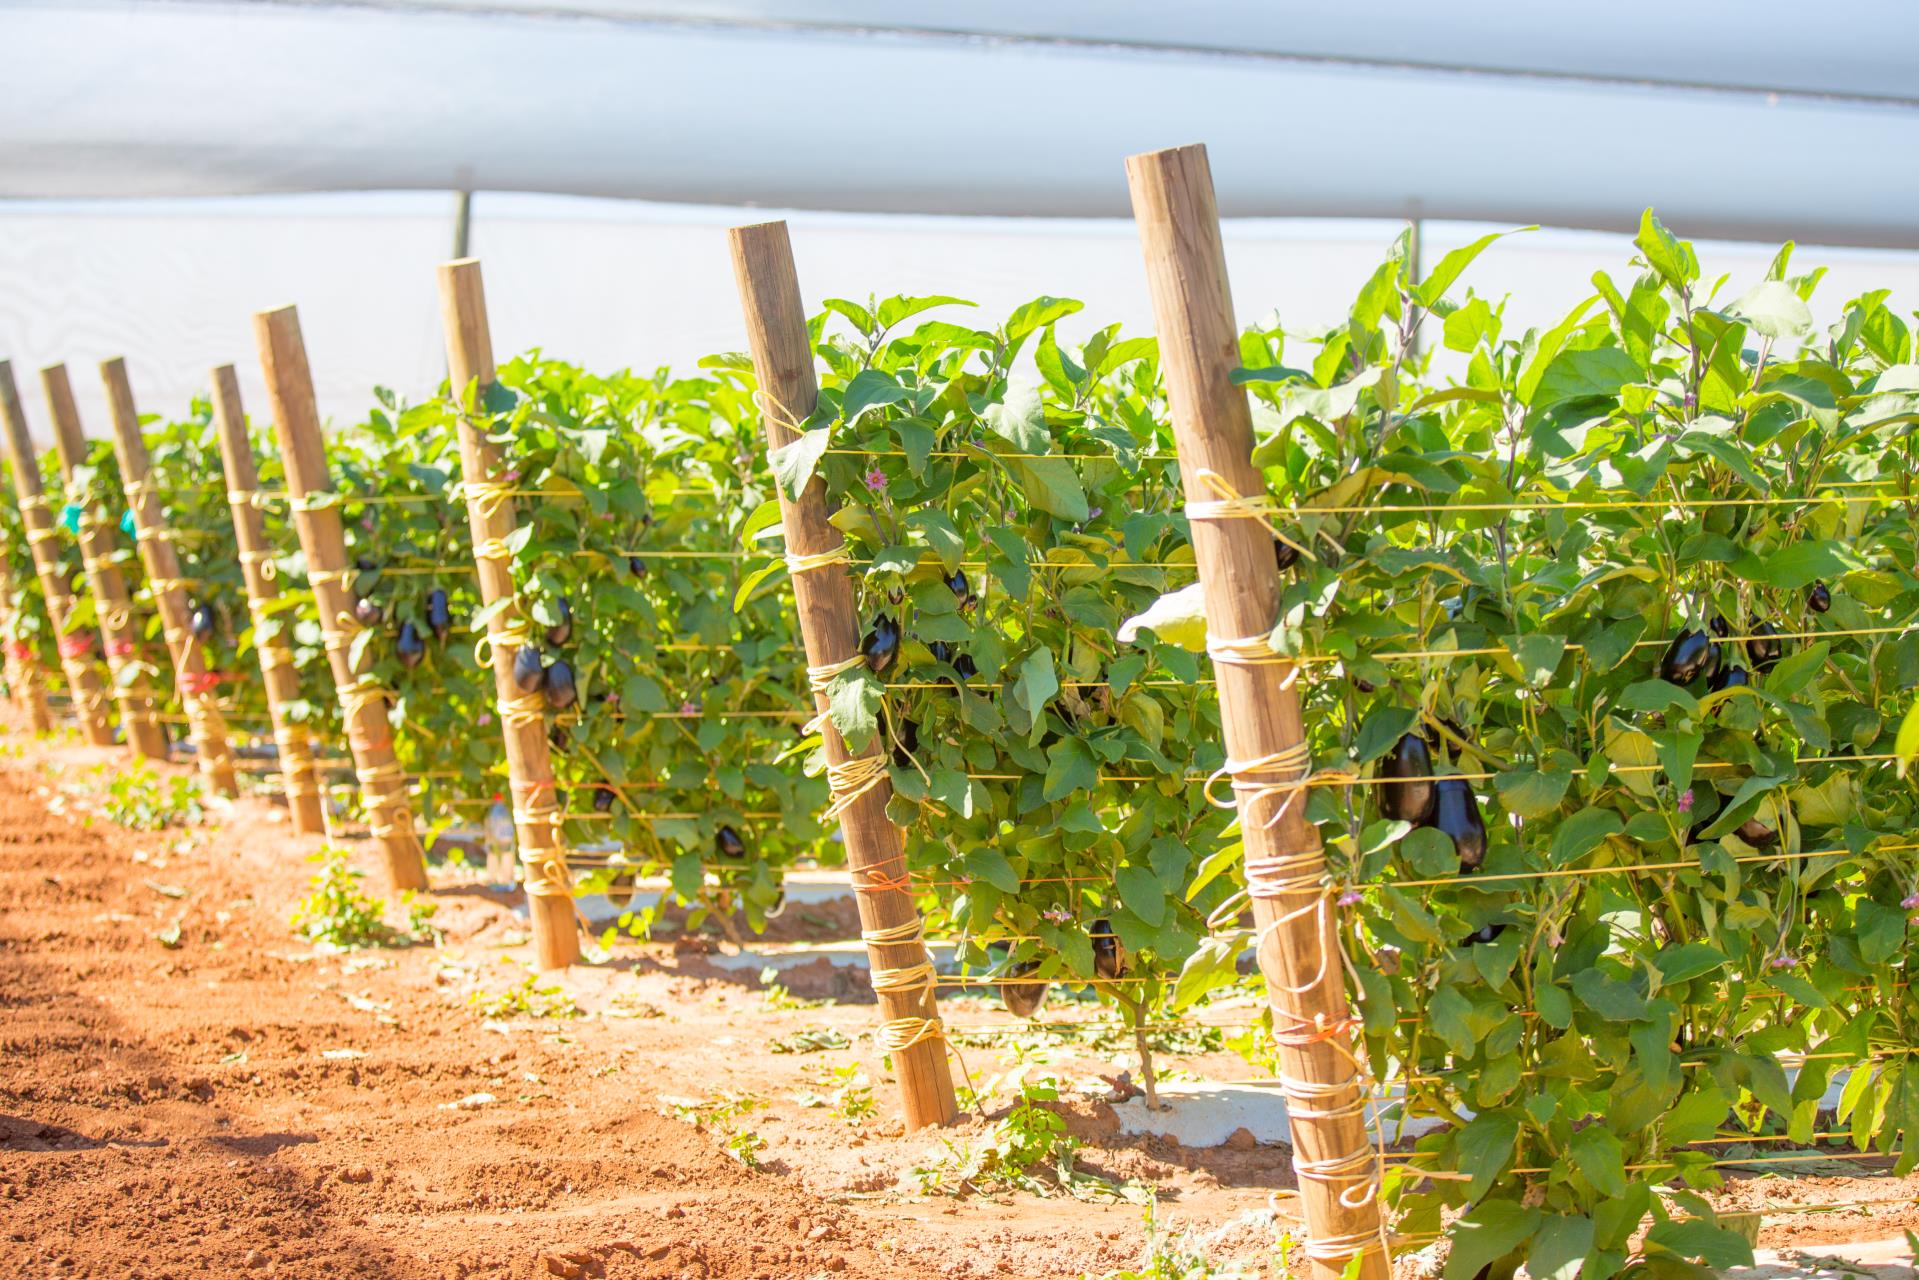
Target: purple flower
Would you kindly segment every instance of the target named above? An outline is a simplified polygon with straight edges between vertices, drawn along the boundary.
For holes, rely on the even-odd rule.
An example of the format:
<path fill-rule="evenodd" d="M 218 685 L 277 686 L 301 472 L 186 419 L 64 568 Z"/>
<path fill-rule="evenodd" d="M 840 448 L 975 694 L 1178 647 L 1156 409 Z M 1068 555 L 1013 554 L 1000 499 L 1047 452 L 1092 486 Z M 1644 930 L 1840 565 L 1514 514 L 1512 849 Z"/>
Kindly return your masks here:
<path fill-rule="evenodd" d="M 680 705 L 679 711 L 681 715 L 692 715 L 696 714 L 700 711 L 700 707 L 698 703 L 693 701 L 683 701 Z"/>
<path fill-rule="evenodd" d="M 1339 895 L 1338 904 L 1343 907 L 1353 906 L 1362 901 L 1363 895 L 1356 889 L 1348 889 Z"/>
<path fill-rule="evenodd" d="M 1096 506 L 1090 508 L 1087 517 L 1089 521 L 1100 517 L 1104 509 Z"/>
<path fill-rule="evenodd" d="M 1900 905 L 1904 908 L 1909 910 L 1919 908 L 1919 893 L 1915 893 L 1908 896 L 1901 901 Z"/>
<path fill-rule="evenodd" d="M 1689 813 L 1694 806 L 1694 792 L 1689 788 L 1678 797 L 1677 808 L 1680 813 Z"/>
<path fill-rule="evenodd" d="M 1071 919 L 1071 913 L 1063 906 L 1056 906 L 1048 908 L 1043 914 L 1045 918 L 1054 923 L 1065 923 Z"/>
<path fill-rule="evenodd" d="M 1774 958 L 1771 963 L 1771 967 L 1776 970 L 1783 970 L 1795 968 L 1800 963 L 1797 957 L 1783 955 Z"/>
<path fill-rule="evenodd" d="M 882 469 L 875 467 L 868 470 L 864 477 L 866 486 L 873 492 L 878 493 L 886 488 L 888 481 L 886 475 Z"/>
<path fill-rule="evenodd" d="M 493 719 L 490 713 L 480 712 L 477 718 L 477 723 L 481 728 L 490 725 Z"/>

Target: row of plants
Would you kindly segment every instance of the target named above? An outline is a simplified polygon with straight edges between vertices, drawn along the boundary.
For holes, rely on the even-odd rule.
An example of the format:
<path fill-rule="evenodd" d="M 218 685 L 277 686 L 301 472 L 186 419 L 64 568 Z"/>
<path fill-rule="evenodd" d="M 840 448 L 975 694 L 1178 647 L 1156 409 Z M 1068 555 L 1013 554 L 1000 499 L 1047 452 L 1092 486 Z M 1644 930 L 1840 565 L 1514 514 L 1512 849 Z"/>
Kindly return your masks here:
<path fill-rule="evenodd" d="M 1248 329 L 1240 344 L 1285 591 L 1270 643 L 1295 658 L 1313 758 L 1333 775 L 1307 792 L 1332 867 L 1371 1073 L 1404 1097 L 1390 1123 L 1439 1118 L 1387 1181 L 1401 1233 L 1454 1232 L 1451 1277 L 1527 1264 L 1534 1275 L 1668 1272 L 1747 1256 L 1701 1195 L 1719 1183 L 1712 1142 L 1757 1134 L 1809 1141 L 1828 1085 L 1847 1073 L 1838 1119 L 1857 1143 L 1901 1155 L 1919 1118 L 1904 943 L 1919 900 L 1913 788 L 1901 764 L 1919 748 L 1919 586 L 1912 478 L 1919 377 L 1911 330 L 1878 293 L 1849 302 L 1823 331 L 1809 308 L 1821 273 L 1793 274 L 1789 246 L 1750 289 L 1703 279 L 1693 250 L 1648 215 L 1628 279 L 1595 276 L 1595 294 L 1554 325 L 1514 331 L 1501 304 L 1455 287 L 1489 236 L 1416 275 L 1402 240 L 1331 330 Z M 796 859 L 835 860 L 802 654 L 783 583 L 775 494 L 822 476 L 852 553 L 866 660 L 830 687 L 832 721 L 856 747 L 880 738 L 928 932 L 958 937 L 962 962 L 1030 1013 L 1049 983 L 1087 985 L 1137 1022 L 1171 1016 L 1238 979 L 1246 954 L 1237 833 L 1200 784 L 1221 762 L 1219 728 L 1155 343 L 1107 328 L 1071 345 L 1057 331 L 1079 304 L 1045 297 L 978 327 L 957 298 L 830 299 L 813 326 L 823 393 L 795 443 L 766 458 L 748 363 L 716 356 L 696 376 L 592 374 L 536 353 L 507 363 L 477 412 L 510 464 L 522 520 L 506 549 L 534 634 L 514 659 L 522 692 L 544 697 L 571 847 L 604 855 L 587 883 L 625 892 L 635 871 L 664 870 L 685 902 L 767 918 Z M 391 688 L 402 763 L 447 782 L 448 812 L 502 788 L 484 670 L 450 394 L 412 407 L 391 400 L 329 445 L 356 566 L 358 638 Z"/>

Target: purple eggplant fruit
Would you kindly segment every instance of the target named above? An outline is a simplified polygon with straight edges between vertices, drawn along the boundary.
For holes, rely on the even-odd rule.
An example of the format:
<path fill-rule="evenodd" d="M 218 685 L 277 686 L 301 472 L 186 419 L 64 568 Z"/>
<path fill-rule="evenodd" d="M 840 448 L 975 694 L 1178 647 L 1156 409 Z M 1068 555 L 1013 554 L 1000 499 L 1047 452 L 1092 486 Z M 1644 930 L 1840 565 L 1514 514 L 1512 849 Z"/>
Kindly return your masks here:
<path fill-rule="evenodd" d="M 1427 741 L 1417 733 L 1407 733 L 1401 737 L 1379 767 L 1378 776 L 1386 781 L 1379 783 L 1379 803 L 1382 817 L 1423 825 L 1432 817 L 1435 803 L 1435 786 L 1432 756 Z"/>

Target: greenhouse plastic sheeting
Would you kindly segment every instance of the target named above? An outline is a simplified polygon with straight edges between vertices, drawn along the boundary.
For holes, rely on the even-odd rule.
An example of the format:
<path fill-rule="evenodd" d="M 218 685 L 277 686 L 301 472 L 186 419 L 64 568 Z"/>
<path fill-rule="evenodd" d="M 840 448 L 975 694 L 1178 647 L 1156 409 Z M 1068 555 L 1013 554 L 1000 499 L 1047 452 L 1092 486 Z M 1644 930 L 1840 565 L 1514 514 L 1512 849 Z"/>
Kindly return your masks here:
<path fill-rule="evenodd" d="M 155 195 L 462 187 L 890 212 L 1124 215 L 1122 155 L 1200 139 L 1210 144 L 1223 212 L 1244 215 L 1432 216 L 1620 228 L 1649 203 L 1696 234 L 1919 246 L 1919 31 L 1919 6 L 1895 0 L 1828 5 L 1814 18 L 1780 1 L 1694 6 L 1626 0 L 1600 9 L 1472 0 L 1305 7 L 1243 0 L 1177 3 L 641 3 L 631 0 L 370 3 L 15 3 L 0 3 L 10 73 L 0 85 L 0 196 Z"/>

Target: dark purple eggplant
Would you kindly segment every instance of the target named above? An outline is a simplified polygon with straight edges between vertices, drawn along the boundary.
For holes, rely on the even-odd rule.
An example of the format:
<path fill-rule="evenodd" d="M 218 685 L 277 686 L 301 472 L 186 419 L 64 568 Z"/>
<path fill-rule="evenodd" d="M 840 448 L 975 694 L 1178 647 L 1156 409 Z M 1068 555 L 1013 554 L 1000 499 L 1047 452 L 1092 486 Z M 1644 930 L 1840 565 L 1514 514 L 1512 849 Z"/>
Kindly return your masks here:
<path fill-rule="evenodd" d="M 1019 1017 L 1031 1018 L 1038 1012 L 1050 988 L 1050 983 L 1030 980 L 1042 965 L 1038 958 L 1017 963 L 1008 968 L 996 986 L 1005 1009 Z M 1002 961 L 1009 951 L 1008 944 L 997 942 L 989 944 L 988 951 Z"/>
<path fill-rule="evenodd" d="M 896 607 L 903 603 L 905 596 L 904 588 L 896 587 L 886 591 L 886 597 L 889 603 Z"/>
<path fill-rule="evenodd" d="M 1442 733 L 1430 723 L 1424 723 L 1421 731 L 1430 749 L 1450 760 L 1458 760 L 1460 749 L 1451 738 Z M 1471 737 L 1458 721 L 1450 717 L 1439 717 L 1439 722 L 1449 733 L 1463 742 L 1471 742 Z"/>
<path fill-rule="evenodd" d="M 593 812 L 604 814 L 611 811 L 616 799 L 616 792 L 612 787 L 603 785 L 595 787 L 592 803 Z"/>
<path fill-rule="evenodd" d="M 1464 945 L 1475 945 L 1490 944 L 1506 931 L 1507 925 L 1500 923 L 1491 923 L 1476 931 L 1465 940 Z"/>
<path fill-rule="evenodd" d="M 956 655 L 951 663 L 956 673 L 963 681 L 971 679 L 978 674 L 976 664 L 969 654 L 961 653 Z"/>
<path fill-rule="evenodd" d="M 438 641 L 445 643 L 451 629 L 451 620 L 447 591 L 436 588 L 428 594 L 426 609 L 426 618 L 428 626 Z"/>
<path fill-rule="evenodd" d="M 556 659 L 546 665 L 544 673 L 544 689 L 548 706 L 556 711 L 568 709 L 577 702 L 578 694 L 574 670 L 564 659 Z"/>
<path fill-rule="evenodd" d="M 720 856 L 730 859 L 743 859 L 746 855 L 746 846 L 740 834 L 730 825 L 721 825 L 717 830 L 715 836 L 715 848 Z"/>
<path fill-rule="evenodd" d="M 917 723 L 910 719 L 902 719 L 897 740 L 892 746 L 892 759 L 895 765 L 901 768 L 911 768 L 911 756 L 918 748 Z"/>
<path fill-rule="evenodd" d="M 412 621 L 406 621 L 400 628 L 396 641 L 395 651 L 402 666 L 411 669 L 417 667 L 425 656 L 425 645 L 417 625 Z"/>
<path fill-rule="evenodd" d="M 1376 687 L 1372 682 L 1361 677 L 1353 676 L 1352 683 L 1356 691 L 1362 694 L 1370 694 L 1375 692 Z"/>
<path fill-rule="evenodd" d="M 629 555 L 627 559 L 627 571 L 630 577 L 641 578 L 647 576 L 648 568 L 644 558 L 636 555 Z"/>
<path fill-rule="evenodd" d="M 558 621 L 546 629 L 546 638 L 549 644 L 559 646 L 567 644 L 571 637 L 573 628 L 573 617 L 568 599 L 560 596 L 557 600 L 557 609 Z"/>
<path fill-rule="evenodd" d="M 371 627 L 379 624 L 383 617 L 383 607 L 371 597 L 357 597 L 353 606 L 353 617 L 362 627 Z"/>
<path fill-rule="evenodd" d="M 1808 590 L 1806 598 L 1807 607 L 1814 613 L 1824 614 L 1831 608 L 1831 591 L 1824 582 L 1815 582 Z"/>
<path fill-rule="evenodd" d="M 1710 619 L 1709 629 L 1714 636 L 1721 639 L 1727 638 L 1731 634 L 1730 626 L 1723 616 L 1716 614 Z"/>
<path fill-rule="evenodd" d="M 378 567 L 377 561 L 371 557 L 365 556 L 360 556 L 355 559 L 355 568 L 362 572 L 372 572 Z"/>
<path fill-rule="evenodd" d="M 1746 645 L 1747 655 L 1754 669 L 1762 674 L 1771 671 L 1783 657 L 1784 644 L 1780 629 L 1770 622 L 1761 622 L 1749 627 Z"/>
<path fill-rule="evenodd" d="M 1109 920 L 1103 918 L 1094 921 L 1089 930 L 1092 945 L 1094 970 L 1099 979 L 1114 980 L 1124 976 L 1129 966 L 1129 957 L 1126 949 L 1114 931 Z"/>
<path fill-rule="evenodd" d="M 861 653 L 869 669 L 876 675 L 883 674 L 897 661 L 901 639 L 901 628 L 890 615 L 882 613 L 877 616 L 872 629 L 861 642 Z"/>
<path fill-rule="evenodd" d="M 1682 630 L 1673 640 L 1660 661 L 1659 672 L 1661 678 L 1675 685 L 1687 685 L 1702 674 L 1709 676 L 1717 669 L 1719 647 L 1704 630 Z"/>
<path fill-rule="evenodd" d="M 547 735 L 550 746 L 555 750 L 564 752 L 570 744 L 570 732 L 564 724 L 556 722 L 549 726 Z"/>
<path fill-rule="evenodd" d="M 1277 569 L 1281 572 L 1285 572 L 1294 566 L 1300 558 L 1300 550 L 1289 543 L 1275 538 L 1274 542 L 1276 563 Z"/>
<path fill-rule="evenodd" d="M 1434 808 L 1429 825 L 1447 834 L 1452 840 L 1459 857 L 1462 872 L 1476 871 L 1483 863 L 1487 849 L 1487 833 L 1477 800 L 1468 781 L 1457 778 L 1444 778 L 1435 785 Z"/>
<path fill-rule="evenodd" d="M 1755 848 L 1767 848 L 1777 841 L 1777 832 L 1767 827 L 1756 818 L 1743 822 L 1735 832 L 1742 841 Z"/>
<path fill-rule="evenodd" d="M 546 680 L 546 668 L 538 649 L 530 644 L 519 648 L 515 655 L 512 670 L 512 677 L 515 685 L 522 693 L 533 693 L 543 688 Z"/>
<path fill-rule="evenodd" d="M 1745 668 L 1726 664 L 1719 667 L 1708 682 L 1709 692 L 1717 693 L 1733 687 L 1749 687 L 1753 685 L 1752 673 Z"/>
<path fill-rule="evenodd" d="M 1379 804 L 1382 817 L 1423 825 L 1432 815 L 1435 802 L 1435 786 L 1432 756 L 1427 741 L 1417 733 L 1407 733 L 1402 736 L 1379 766 L 1378 777 L 1388 780 L 1379 784 Z M 1398 779 L 1422 779 L 1417 781 L 1398 781 Z"/>
<path fill-rule="evenodd" d="M 968 608 L 976 601 L 963 569 L 956 569 L 952 575 L 943 580 L 953 594 L 962 610 Z"/>
<path fill-rule="evenodd" d="M 204 602 L 195 604 L 190 611 L 188 629 L 194 638 L 203 642 L 212 639 L 216 628 L 216 616 L 212 607 Z"/>

